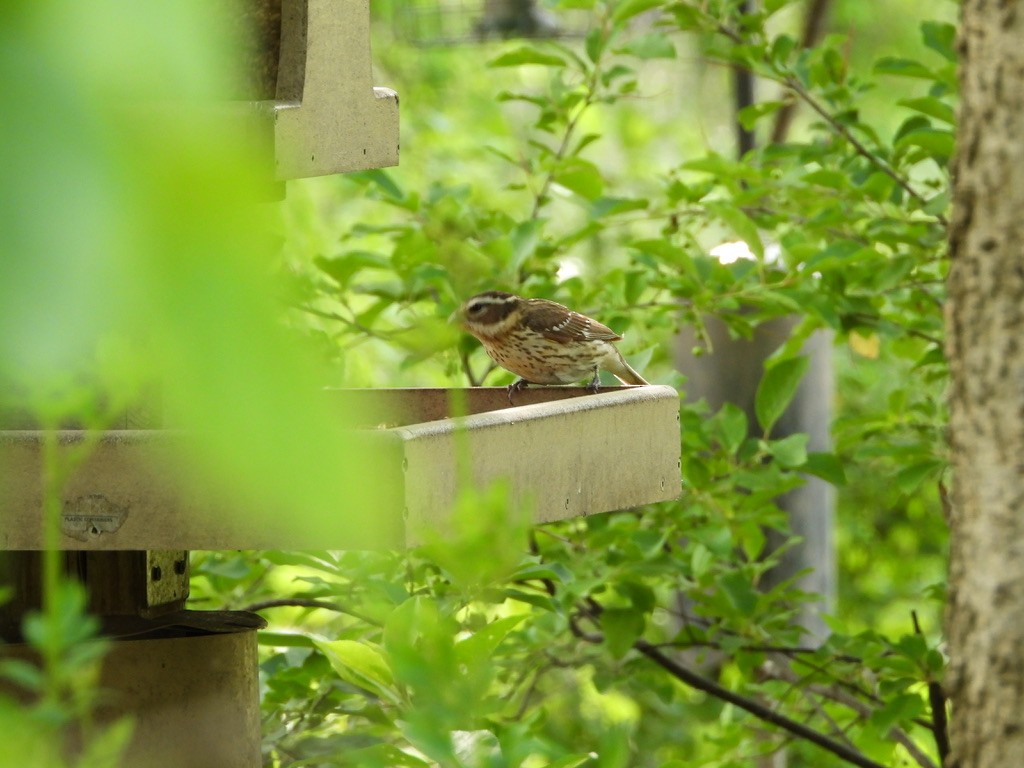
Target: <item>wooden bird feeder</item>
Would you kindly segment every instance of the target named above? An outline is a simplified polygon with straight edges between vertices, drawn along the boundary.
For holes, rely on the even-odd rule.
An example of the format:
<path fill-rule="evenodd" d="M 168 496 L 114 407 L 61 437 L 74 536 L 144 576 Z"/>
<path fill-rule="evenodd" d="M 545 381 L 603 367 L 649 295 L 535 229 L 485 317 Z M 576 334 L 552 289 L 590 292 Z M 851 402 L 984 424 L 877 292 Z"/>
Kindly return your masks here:
<path fill-rule="evenodd" d="M 147 416 L 128 416 L 120 428 L 107 432 L 62 488 L 59 545 L 66 570 L 87 585 L 91 609 L 116 641 L 105 659 L 100 683 L 107 692 L 96 717 L 98 724 L 129 713 L 136 723 L 125 766 L 255 767 L 261 764 L 256 635 L 263 620 L 245 612 L 187 611 L 190 549 L 351 549 L 371 546 L 402 547 L 416 543 L 425 530 L 441 530 L 466 473 L 477 485 L 506 480 L 516 503 L 527 504 L 539 523 L 626 508 L 672 498 L 680 494 L 678 396 L 670 386 L 610 387 L 594 395 L 575 387 L 533 388 L 521 392 L 511 407 L 504 388 L 327 391 L 347 411 L 367 414 L 357 433 L 366 453 L 385 474 L 367 525 L 378 533 L 372 540 L 349 524 L 307 532 L 299 526 L 248 526 L 220 495 L 183 488 L 167 470 L 171 454 L 190 437 L 161 427 Z M 267 38 L 252 66 L 260 84 L 237 114 L 274 135 L 271 175 L 279 180 L 393 165 L 398 161 L 398 100 L 395 92 L 371 85 L 368 0 L 281 0 L 252 4 Z M 0 608 L 0 656 L 32 657 L 29 649 L 16 643 L 23 615 L 41 605 L 42 434 L 25 423 L 0 417 L 0 582 L 14 587 L 14 599 Z M 57 436 L 62 445 L 82 440 L 84 434 L 68 429 Z"/>
<path fill-rule="evenodd" d="M 398 548 L 415 544 L 425 531 L 442 529 L 459 492 L 460 462 L 466 457 L 469 476 L 477 486 L 504 479 L 511 488 L 514 502 L 527 505 L 538 524 L 676 498 L 680 492 L 678 394 L 670 386 L 608 387 L 595 395 L 580 387 L 531 388 L 519 393 L 513 407 L 504 388 L 344 390 L 328 392 L 346 412 L 362 413 L 361 452 L 383 478 L 372 509 L 362 510 L 367 526 L 336 525 L 310 533 L 300 526 L 254 527 L 218 495 L 203 497 L 168 480 L 167 468 L 188 436 L 172 430 L 138 428 L 129 416 L 122 429 L 108 431 L 62 490 L 60 542 L 66 569 L 87 584 L 91 609 L 118 640 L 105 660 L 101 684 L 112 693 L 97 713 L 98 723 L 130 712 L 137 722 L 127 766 L 258 766 L 260 734 L 255 631 L 264 625 L 259 617 L 245 612 L 187 611 L 189 549 L 355 549 L 372 545 Z M 24 612 L 40 607 L 41 587 L 43 433 L 31 429 L 0 430 L 0 550 L 7 550 L 0 582 L 14 585 L 15 599 L 0 609 L 0 638 L 16 638 Z M 68 429 L 58 435 L 61 445 L 81 441 L 83 433 Z M 12 644 L 2 653 L 27 656 L 26 648 Z M 463 415 L 453 417 L 453 403 Z"/>

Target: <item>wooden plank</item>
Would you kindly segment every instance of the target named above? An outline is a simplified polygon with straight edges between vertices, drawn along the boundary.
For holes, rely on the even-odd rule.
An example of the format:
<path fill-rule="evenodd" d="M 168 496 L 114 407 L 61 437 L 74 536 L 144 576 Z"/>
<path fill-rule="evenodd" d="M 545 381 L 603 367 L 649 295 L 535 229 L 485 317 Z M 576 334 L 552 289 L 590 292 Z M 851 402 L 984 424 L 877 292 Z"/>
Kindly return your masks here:
<path fill-rule="evenodd" d="M 617 510 L 674 498 L 681 492 L 678 395 L 671 387 L 624 387 L 598 394 L 481 413 L 460 421 L 439 421 L 398 429 L 406 443 L 406 483 L 417 492 L 408 494 L 408 531 L 414 541 L 420 538 L 419 530 L 440 527 L 459 493 L 460 461 L 468 461 L 468 475 L 479 488 L 507 478 L 515 503 L 529 505 L 535 522 L 546 522 Z M 465 428 L 465 447 L 460 447 L 459 430 Z"/>
<path fill-rule="evenodd" d="M 356 509 L 339 498 L 339 514 L 331 519 L 283 517 L 268 509 L 244 508 L 222 488 L 198 482 L 180 470 L 180 457 L 196 438 L 173 430 L 125 430 L 106 432 L 63 489 L 60 548 L 92 550 L 170 549 L 348 549 L 401 547 L 420 538 L 409 530 L 443 524 L 459 492 L 459 455 L 465 455 L 473 482 L 480 486 L 502 479 L 509 481 L 517 504 L 531 503 L 536 522 L 610 511 L 675 497 L 680 493 L 678 395 L 670 386 L 618 387 L 585 397 L 573 388 L 535 388 L 518 394 L 512 408 L 504 388 L 460 390 L 390 390 L 327 392 L 339 402 L 339 414 L 356 411 L 375 428 L 360 430 L 359 460 L 374 469 L 366 481 L 374 483 L 370 508 Z M 29 430 L 0 432 L 0 550 L 30 550 L 42 548 L 41 433 Z M 58 440 L 66 450 L 82 440 L 82 432 L 62 431 Z M 447 419 L 453 400 L 465 400 L 469 416 Z M 429 420 L 401 425 L 408 418 Z"/>

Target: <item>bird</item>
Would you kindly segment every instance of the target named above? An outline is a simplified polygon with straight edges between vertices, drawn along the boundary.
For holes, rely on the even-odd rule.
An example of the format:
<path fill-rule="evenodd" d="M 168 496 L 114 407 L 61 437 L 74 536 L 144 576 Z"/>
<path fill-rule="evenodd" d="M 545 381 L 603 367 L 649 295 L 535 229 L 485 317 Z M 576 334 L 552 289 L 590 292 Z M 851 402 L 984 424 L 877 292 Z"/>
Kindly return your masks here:
<path fill-rule="evenodd" d="M 594 394 L 599 388 L 599 369 L 605 369 L 626 385 L 648 385 L 647 381 L 627 363 L 615 345 L 622 337 L 601 323 L 551 300 L 536 298 L 524 298 L 504 291 L 488 291 L 476 295 L 464 302 L 456 314 L 463 328 L 481 342 L 488 355 L 501 367 L 521 377 L 507 388 L 509 398 L 530 384 L 550 385 L 569 384 L 590 378 L 587 389 Z"/>

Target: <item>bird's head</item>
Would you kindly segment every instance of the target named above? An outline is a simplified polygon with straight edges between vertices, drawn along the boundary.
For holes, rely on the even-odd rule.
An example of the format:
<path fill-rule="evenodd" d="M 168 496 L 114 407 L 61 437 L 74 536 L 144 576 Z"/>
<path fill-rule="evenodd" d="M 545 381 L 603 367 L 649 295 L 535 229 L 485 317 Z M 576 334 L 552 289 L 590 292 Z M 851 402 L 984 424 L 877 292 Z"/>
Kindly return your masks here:
<path fill-rule="evenodd" d="M 453 317 L 470 333 L 479 338 L 500 336 L 507 331 L 516 323 L 525 300 L 510 293 L 498 291 L 488 291 L 472 297 L 462 304 Z"/>

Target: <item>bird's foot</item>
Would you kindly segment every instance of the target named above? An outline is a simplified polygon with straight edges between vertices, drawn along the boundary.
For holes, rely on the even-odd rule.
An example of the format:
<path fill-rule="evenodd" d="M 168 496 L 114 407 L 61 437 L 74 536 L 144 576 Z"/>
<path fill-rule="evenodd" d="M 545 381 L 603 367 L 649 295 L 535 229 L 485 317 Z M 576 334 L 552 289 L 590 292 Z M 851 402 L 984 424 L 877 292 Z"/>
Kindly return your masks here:
<path fill-rule="evenodd" d="M 591 394 L 596 394 L 600 388 L 600 379 L 599 374 L 595 372 L 594 378 L 588 383 L 586 387 L 587 391 Z"/>
<path fill-rule="evenodd" d="M 510 404 L 514 405 L 513 395 L 528 387 L 529 383 L 527 380 L 521 378 L 508 386 L 508 397 Z"/>

